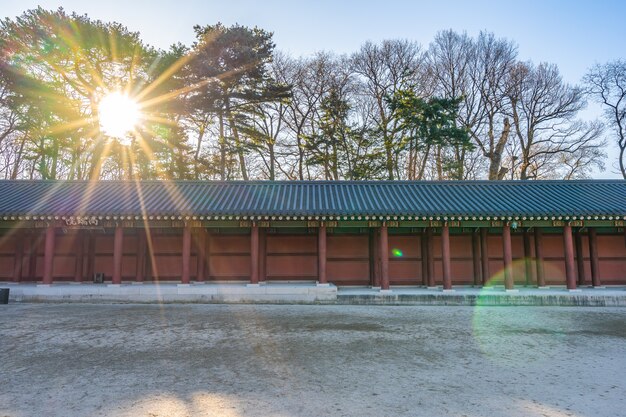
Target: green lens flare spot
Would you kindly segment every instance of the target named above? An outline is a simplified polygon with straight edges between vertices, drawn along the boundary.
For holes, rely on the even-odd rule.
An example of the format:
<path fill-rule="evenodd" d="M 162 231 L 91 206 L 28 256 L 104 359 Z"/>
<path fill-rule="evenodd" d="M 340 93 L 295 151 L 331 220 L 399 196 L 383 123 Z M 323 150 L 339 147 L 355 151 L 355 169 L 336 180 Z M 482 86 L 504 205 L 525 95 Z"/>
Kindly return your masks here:
<path fill-rule="evenodd" d="M 403 252 L 399 249 L 396 248 L 392 249 L 392 253 L 393 257 L 401 257 L 403 256 Z"/>

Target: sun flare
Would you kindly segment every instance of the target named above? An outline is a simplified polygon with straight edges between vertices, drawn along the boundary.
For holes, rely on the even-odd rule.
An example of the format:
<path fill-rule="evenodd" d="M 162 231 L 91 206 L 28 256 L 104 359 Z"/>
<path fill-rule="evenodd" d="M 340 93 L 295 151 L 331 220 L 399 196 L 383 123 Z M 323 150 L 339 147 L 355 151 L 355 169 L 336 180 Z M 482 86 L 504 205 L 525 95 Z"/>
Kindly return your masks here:
<path fill-rule="evenodd" d="M 141 119 L 141 114 L 138 103 L 128 96 L 119 92 L 112 92 L 102 98 L 98 107 L 98 114 L 100 127 L 103 133 L 109 136 L 117 139 L 123 142 L 136 128 Z"/>

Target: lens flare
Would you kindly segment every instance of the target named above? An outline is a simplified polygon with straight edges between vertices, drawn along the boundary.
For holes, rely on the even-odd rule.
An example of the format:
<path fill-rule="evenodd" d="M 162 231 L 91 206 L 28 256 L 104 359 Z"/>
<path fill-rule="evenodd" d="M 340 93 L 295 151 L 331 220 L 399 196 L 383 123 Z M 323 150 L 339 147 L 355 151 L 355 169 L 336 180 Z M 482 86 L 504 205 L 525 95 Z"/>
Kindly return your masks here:
<path fill-rule="evenodd" d="M 403 255 L 403 251 L 397 248 L 393 248 L 395 249 L 392 249 L 392 253 L 393 257 L 402 257 Z"/>
<path fill-rule="evenodd" d="M 493 287 L 498 287 L 497 292 L 501 292 L 504 285 L 504 269 L 500 269 L 490 277 L 477 297 L 472 318 L 472 332 L 475 341 L 484 355 L 495 362 L 509 365 L 513 363 L 520 366 L 525 366 L 524 360 L 532 361 L 534 357 L 532 353 L 532 349 L 540 349 L 540 343 L 535 339 L 539 336 L 548 335 L 552 341 L 561 337 L 560 329 L 546 329 L 543 325 L 541 317 L 544 313 L 533 307 L 529 309 L 522 307 L 514 307 L 519 313 L 512 314 L 510 310 L 501 308 L 507 304 L 502 299 L 502 294 L 495 295 Z M 543 261 L 544 276 L 547 282 L 565 283 L 565 277 L 564 272 L 557 262 Z M 526 272 L 526 259 L 516 259 L 511 266 L 511 271 L 517 288 L 525 284 Z M 519 337 L 523 338 L 529 349 L 528 355 L 518 360 L 511 361 L 510 355 L 514 340 Z M 537 264 L 535 260 L 529 261 L 530 285 L 536 286 L 536 272 Z"/>
<path fill-rule="evenodd" d="M 122 143 L 129 141 L 130 134 L 134 131 L 141 119 L 139 104 L 127 95 L 120 92 L 112 92 L 103 97 L 98 106 L 98 114 L 100 126 L 103 133 L 111 137 L 116 138 Z"/>

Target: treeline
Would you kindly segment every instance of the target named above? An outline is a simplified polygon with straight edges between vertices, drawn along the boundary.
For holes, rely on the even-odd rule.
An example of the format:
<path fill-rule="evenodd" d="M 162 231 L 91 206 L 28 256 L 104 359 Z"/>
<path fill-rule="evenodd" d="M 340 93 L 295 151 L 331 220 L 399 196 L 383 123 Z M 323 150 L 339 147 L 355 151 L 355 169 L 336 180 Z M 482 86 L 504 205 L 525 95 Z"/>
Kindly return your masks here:
<path fill-rule="evenodd" d="M 116 23 L 104 23 L 85 16 L 39 8 L 0 23 L 0 176 L 8 178 L 75 179 L 101 178 L 106 179 L 370 179 L 510 179 L 585 178 L 595 169 L 604 169 L 605 129 L 600 121 L 586 122 L 579 119 L 591 90 L 565 83 L 555 65 L 519 61 L 515 43 L 486 32 L 474 37 L 452 31 L 441 31 L 427 47 L 405 39 L 366 44 L 349 56 L 321 52 L 311 57 L 297 58 L 275 51 L 272 34 L 262 29 L 217 24 L 195 27 L 196 41 L 190 46 L 177 44 L 166 50 L 157 50 L 143 43 L 139 35 Z M 145 116 L 127 145 L 101 133 L 97 116 L 99 100 L 111 90 L 122 90 L 138 101 Z M 609 119 L 612 134 L 619 131 Z"/>

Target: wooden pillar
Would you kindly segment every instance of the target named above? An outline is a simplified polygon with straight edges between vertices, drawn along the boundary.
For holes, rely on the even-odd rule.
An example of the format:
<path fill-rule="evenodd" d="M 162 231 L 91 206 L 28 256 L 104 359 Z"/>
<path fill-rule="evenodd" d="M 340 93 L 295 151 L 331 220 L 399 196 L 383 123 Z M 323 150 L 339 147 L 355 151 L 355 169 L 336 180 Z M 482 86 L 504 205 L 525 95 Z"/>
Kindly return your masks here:
<path fill-rule="evenodd" d="M 183 229 L 182 244 L 182 269 L 181 284 L 190 284 L 190 268 L 191 246 L 191 228 L 185 225 Z"/>
<path fill-rule="evenodd" d="M 592 285 L 595 287 L 601 286 L 601 282 L 599 274 L 599 265 L 598 252 L 597 237 L 597 233 L 595 228 L 589 228 L 589 243 L 590 259 L 591 269 Z"/>
<path fill-rule="evenodd" d="M 576 260 L 577 268 L 578 286 L 584 286 L 586 281 L 584 263 L 584 258 L 581 229 L 578 229 L 575 235 L 575 242 Z"/>
<path fill-rule="evenodd" d="M 259 282 L 265 282 L 267 279 L 267 229 L 262 227 L 259 231 Z"/>
<path fill-rule="evenodd" d="M 370 229 L 370 265 L 371 269 L 370 274 L 370 281 L 372 287 L 380 287 L 380 262 L 379 237 L 378 228 Z"/>
<path fill-rule="evenodd" d="M 135 282 L 143 282 L 145 275 L 145 270 L 146 246 L 147 246 L 145 229 L 137 229 L 137 242 L 136 265 L 136 273 Z"/>
<path fill-rule="evenodd" d="M 93 281 L 95 270 L 95 237 L 93 232 L 89 232 L 88 238 L 88 242 L 87 247 L 88 245 L 87 260 L 87 277 L 89 281 Z"/>
<path fill-rule="evenodd" d="M 204 274 L 205 280 L 211 280 L 211 267 L 210 263 L 211 243 L 211 238 L 210 234 L 208 230 L 204 229 L 205 231 L 204 259 L 205 270 Z"/>
<path fill-rule="evenodd" d="M 253 224 L 251 228 L 250 249 L 250 267 L 251 271 L 250 276 L 250 284 L 258 284 L 259 280 L 259 230 L 257 225 Z"/>
<path fill-rule="evenodd" d="M 543 236 L 542 229 L 538 227 L 534 228 L 535 252 L 536 265 L 537 283 L 537 287 L 546 287 L 545 280 L 544 270 L 543 253 Z"/>
<path fill-rule="evenodd" d="M 427 256 L 428 252 L 428 244 L 427 237 L 425 229 L 424 229 L 421 235 L 420 245 L 421 249 L 422 283 L 423 286 L 427 286 L 428 282 L 427 280 L 428 272 Z"/>
<path fill-rule="evenodd" d="M 389 273 L 388 238 L 388 230 L 386 224 L 382 223 L 384 224 L 380 227 L 380 249 L 381 265 L 381 278 L 380 276 L 382 290 L 388 290 L 390 285 L 389 284 Z"/>
<path fill-rule="evenodd" d="M 514 280 L 512 272 L 512 253 L 511 236 L 511 232 L 510 225 L 507 224 L 503 226 L 502 236 L 503 242 L 504 273 L 504 281 L 505 289 L 510 290 L 514 288 Z"/>
<path fill-rule="evenodd" d="M 523 232 L 523 239 L 524 261 L 525 286 L 531 286 L 533 279 L 532 257 L 531 248 L 531 244 L 529 232 L 526 228 Z"/>
<path fill-rule="evenodd" d="M 427 287 L 435 287 L 434 262 L 434 245 L 433 230 L 430 226 L 426 229 L 427 241 Z"/>
<path fill-rule="evenodd" d="M 123 227 L 119 225 L 115 227 L 114 237 L 113 260 L 113 269 L 112 284 L 121 284 L 122 276 L 122 269 L 123 247 Z"/>
<path fill-rule="evenodd" d="M 442 247 L 443 287 L 443 289 L 446 290 L 452 289 L 451 275 L 450 268 L 450 249 L 449 232 L 449 228 L 447 224 L 442 227 L 441 239 Z"/>
<path fill-rule="evenodd" d="M 196 239 L 196 255 L 197 253 L 196 280 L 198 282 L 205 282 L 205 263 L 206 237 L 206 230 L 203 228 L 197 228 Z"/>
<path fill-rule="evenodd" d="M 33 281 L 36 280 L 36 274 L 37 254 L 41 236 L 37 230 L 31 230 L 29 234 L 28 244 L 27 261 L 26 259 L 27 270 L 26 275 L 28 279 Z"/>
<path fill-rule="evenodd" d="M 574 248 L 572 232 L 572 227 L 568 224 L 566 224 L 563 229 L 564 249 L 565 261 L 566 279 L 566 283 L 567 289 L 576 289 L 576 274 L 575 269 Z"/>
<path fill-rule="evenodd" d="M 13 282 L 21 282 L 22 278 L 23 265 L 24 259 L 24 233 L 22 230 L 18 230 L 16 233 L 14 265 L 12 278 Z"/>
<path fill-rule="evenodd" d="M 320 225 L 318 229 L 318 282 L 322 284 L 327 283 L 326 267 L 327 259 L 327 244 L 326 225 Z"/>
<path fill-rule="evenodd" d="M 53 283 L 53 265 L 55 246 L 55 228 L 52 226 L 48 226 L 45 233 L 44 265 L 44 269 L 42 283 L 48 285 Z"/>
<path fill-rule="evenodd" d="M 79 283 L 83 281 L 84 275 L 83 276 L 84 270 L 84 232 L 81 230 L 79 230 L 76 239 L 76 249 L 75 268 L 74 281 Z"/>
<path fill-rule="evenodd" d="M 146 253 L 147 259 L 145 265 L 145 270 L 144 277 L 149 280 L 159 282 L 159 272 L 157 267 L 155 253 L 154 249 L 155 233 L 158 237 L 158 232 L 154 229 L 149 228 L 145 229 L 146 233 Z"/>
<path fill-rule="evenodd" d="M 374 260 L 376 252 L 375 250 L 373 230 L 370 228 L 368 231 L 368 254 L 369 276 L 369 285 L 374 287 L 374 281 L 375 267 Z"/>
<path fill-rule="evenodd" d="M 481 281 L 481 262 L 480 239 L 480 233 L 475 229 L 472 233 L 472 249 L 473 271 L 473 285 L 476 286 L 480 285 Z"/>
<path fill-rule="evenodd" d="M 482 284 L 483 286 L 487 285 L 490 278 L 489 258 L 488 237 L 488 228 L 481 228 L 480 231 L 481 260 L 482 272 Z"/>

